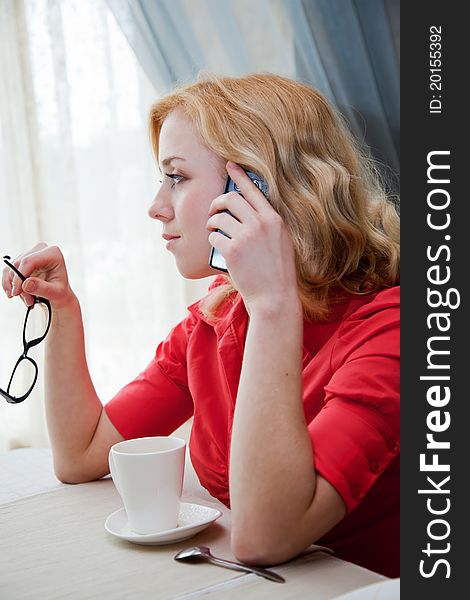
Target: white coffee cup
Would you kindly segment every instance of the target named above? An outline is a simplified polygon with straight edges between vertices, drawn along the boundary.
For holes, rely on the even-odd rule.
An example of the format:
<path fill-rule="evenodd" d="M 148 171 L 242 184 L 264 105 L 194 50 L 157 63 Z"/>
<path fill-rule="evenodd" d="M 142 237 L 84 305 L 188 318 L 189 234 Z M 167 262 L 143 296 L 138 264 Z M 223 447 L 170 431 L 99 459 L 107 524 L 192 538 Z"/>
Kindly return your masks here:
<path fill-rule="evenodd" d="M 185 441 L 179 438 L 162 436 L 141 438 L 122 441 L 112 446 L 109 453 L 109 465 L 112 478 L 124 504 L 130 529 L 139 534 L 154 533 L 177 527 L 183 483 L 185 456 Z"/>

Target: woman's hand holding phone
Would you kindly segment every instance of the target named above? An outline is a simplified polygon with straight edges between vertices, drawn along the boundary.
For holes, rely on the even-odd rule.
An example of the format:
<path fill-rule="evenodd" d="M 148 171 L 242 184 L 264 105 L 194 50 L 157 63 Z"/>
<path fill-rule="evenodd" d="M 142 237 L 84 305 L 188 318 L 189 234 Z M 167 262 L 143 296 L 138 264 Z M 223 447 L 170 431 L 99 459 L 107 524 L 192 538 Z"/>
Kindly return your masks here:
<path fill-rule="evenodd" d="M 267 311 L 279 310 L 291 293 L 293 299 L 298 301 L 294 250 L 292 242 L 282 219 L 269 203 L 263 194 L 251 180 L 241 167 L 228 161 L 226 168 L 229 176 L 240 190 L 240 194 L 236 192 L 230 192 L 217 197 L 211 204 L 207 226 L 210 231 L 209 241 L 224 257 L 234 284 L 241 294 L 249 313 L 259 308 Z M 222 230 L 226 235 L 217 231 Z"/>

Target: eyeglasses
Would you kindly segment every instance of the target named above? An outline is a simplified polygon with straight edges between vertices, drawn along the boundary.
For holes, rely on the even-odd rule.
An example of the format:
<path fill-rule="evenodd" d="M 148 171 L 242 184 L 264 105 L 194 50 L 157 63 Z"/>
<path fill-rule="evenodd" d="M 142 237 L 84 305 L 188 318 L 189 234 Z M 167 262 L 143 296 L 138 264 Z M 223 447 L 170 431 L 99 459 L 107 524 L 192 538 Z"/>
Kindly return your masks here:
<path fill-rule="evenodd" d="M 31 348 L 39 344 L 45 339 L 50 327 L 52 312 L 50 302 L 44 298 L 36 296 L 34 300 L 34 305 L 28 306 L 23 327 L 23 352 L 17 361 L 13 369 L 6 391 L 0 388 L 0 395 L 4 397 L 8 403 L 16 404 L 24 401 L 31 393 L 36 383 L 38 375 L 38 367 L 34 359 L 28 356 L 28 353 Z M 31 315 L 33 310 L 37 304 L 43 304 L 47 309 L 47 323 L 41 323 L 41 335 L 37 336 L 37 330 L 32 330 L 32 323 L 33 319 Z M 3 260 L 8 267 L 12 269 L 21 280 L 25 282 L 26 278 L 10 261 L 11 256 L 4 256 Z"/>

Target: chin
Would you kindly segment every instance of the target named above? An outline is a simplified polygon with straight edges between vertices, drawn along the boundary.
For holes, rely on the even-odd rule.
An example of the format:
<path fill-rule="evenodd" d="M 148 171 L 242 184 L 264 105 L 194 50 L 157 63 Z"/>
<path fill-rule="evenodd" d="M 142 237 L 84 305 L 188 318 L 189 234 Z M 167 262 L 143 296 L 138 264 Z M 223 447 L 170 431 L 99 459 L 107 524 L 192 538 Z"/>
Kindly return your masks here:
<path fill-rule="evenodd" d="M 194 280 L 201 279 L 212 276 L 218 274 L 207 264 L 191 265 L 185 264 L 181 264 L 177 262 L 177 267 L 180 273 L 185 279 Z"/>

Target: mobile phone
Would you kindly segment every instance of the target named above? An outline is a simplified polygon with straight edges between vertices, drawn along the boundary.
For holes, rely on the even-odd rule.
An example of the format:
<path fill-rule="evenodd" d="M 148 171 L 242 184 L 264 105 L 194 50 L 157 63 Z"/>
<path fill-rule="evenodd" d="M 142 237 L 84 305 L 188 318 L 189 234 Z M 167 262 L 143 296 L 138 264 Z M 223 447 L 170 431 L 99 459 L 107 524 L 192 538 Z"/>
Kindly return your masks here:
<path fill-rule="evenodd" d="M 209 259 L 209 264 L 212 268 L 227 272 L 228 272 L 225 259 L 216 248 L 212 247 Z M 258 175 L 250 171 L 245 170 L 246 173 L 267 199 L 268 197 L 268 190 L 267 185 L 263 179 Z M 235 191 L 241 195 L 241 191 L 231 178 L 227 176 L 227 178 L 224 193 L 227 193 L 231 191 Z M 225 235 L 227 235 L 220 229 L 217 231 Z M 230 211 L 226 210 L 227 213 L 230 214 Z"/>

